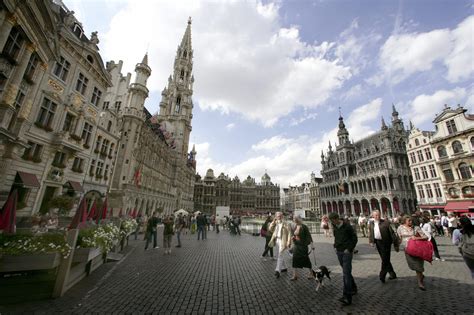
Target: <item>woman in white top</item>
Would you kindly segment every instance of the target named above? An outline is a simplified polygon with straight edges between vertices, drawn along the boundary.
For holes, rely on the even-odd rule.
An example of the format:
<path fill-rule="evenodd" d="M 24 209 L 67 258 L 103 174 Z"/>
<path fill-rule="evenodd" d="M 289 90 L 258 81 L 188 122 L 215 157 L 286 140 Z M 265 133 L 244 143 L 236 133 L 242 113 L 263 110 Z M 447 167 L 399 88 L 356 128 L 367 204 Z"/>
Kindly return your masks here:
<path fill-rule="evenodd" d="M 407 245 L 409 239 L 418 240 L 425 240 L 429 238 L 424 233 L 419 226 L 413 226 L 412 218 L 407 215 L 402 218 L 401 225 L 397 228 L 397 233 L 401 241 L 400 244 L 404 251 Z M 407 261 L 408 267 L 412 270 L 416 271 L 417 278 L 418 282 L 418 286 L 420 290 L 425 291 L 424 280 L 424 263 L 423 259 L 409 255 L 405 251 L 405 256 Z"/>
<path fill-rule="evenodd" d="M 437 244 L 435 238 L 435 231 L 434 224 L 430 221 L 429 217 L 425 216 L 424 218 L 423 216 L 423 222 L 422 229 L 433 245 L 435 260 L 440 261 L 438 260 L 445 261 L 445 260 L 440 257 L 440 256 Z"/>

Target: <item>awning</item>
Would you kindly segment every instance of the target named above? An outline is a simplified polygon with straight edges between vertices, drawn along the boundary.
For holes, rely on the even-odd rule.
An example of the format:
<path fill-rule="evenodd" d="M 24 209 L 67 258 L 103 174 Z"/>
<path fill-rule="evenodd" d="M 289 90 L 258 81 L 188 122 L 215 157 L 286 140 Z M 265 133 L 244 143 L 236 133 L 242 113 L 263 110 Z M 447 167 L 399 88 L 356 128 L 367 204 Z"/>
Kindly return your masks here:
<path fill-rule="evenodd" d="M 40 184 L 36 176 L 36 175 L 24 172 L 18 171 L 17 173 L 21 184 L 26 187 L 37 188 L 41 187 L 40 186 Z"/>
<path fill-rule="evenodd" d="M 445 205 L 419 205 L 419 208 L 424 209 L 438 209 L 442 210 L 445 209 Z"/>
<path fill-rule="evenodd" d="M 73 181 L 68 181 L 67 183 L 70 187 L 73 190 L 77 192 L 82 192 L 84 191 L 82 186 L 79 182 Z"/>
<path fill-rule="evenodd" d="M 469 208 L 470 208 L 474 207 L 474 201 L 472 200 L 467 200 L 463 201 L 449 201 L 446 206 L 444 211 L 459 212 L 469 212 Z"/>

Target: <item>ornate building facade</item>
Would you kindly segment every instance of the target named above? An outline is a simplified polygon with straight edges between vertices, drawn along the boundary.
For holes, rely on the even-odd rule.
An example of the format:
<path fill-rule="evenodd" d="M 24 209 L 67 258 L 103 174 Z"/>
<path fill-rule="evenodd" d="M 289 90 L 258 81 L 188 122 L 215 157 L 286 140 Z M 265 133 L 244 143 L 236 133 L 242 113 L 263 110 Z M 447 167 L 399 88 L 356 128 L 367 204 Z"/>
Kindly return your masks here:
<path fill-rule="evenodd" d="M 309 184 L 310 196 L 310 211 L 316 215 L 318 217 L 321 213 L 321 209 L 320 204 L 321 206 L 320 193 L 320 185 L 322 182 L 322 178 L 318 177 L 316 177 L 314 173 L 311 173 L 311 180 Z"/>
<path fill-rule="evenodd" d="M 151 115 L 144 107 L 145 100 L 148 96 L 147 81 L 151 73 L 147 55 L 135 66 L 136 78 L 134 83 L 126 84 L 125 103 L 117 105 L 116 98 L 125 93 L 110 93 L 110 97 L 115 101 L 114 107 L 119 107 L 119 113 L 121 120 L 121 135 L 114 175 L 110 191 L 110 204 L 117 211 L 121 209 L 129 211 L 135 209 L 139 212 L 150 214 L 154 210 L 168 214 L 181 208 L 191 211 L 193 207 L 194 182 L 196 162 L 195 160 L 196 152 L 194 148 L 188 153 L 193 104 L 191 99 L 194 79 L 192 73 L 193 59 L 193 52 L 191 44 L 191 20 L 189 20 L 184 36 L 178 48 L 174 64 L 173 74 L 169 77 L 167 87 L 163 90 L 159 114 Z M 123 77 L 118 68 L 114 73 L 114 81 L 129 81 L 130 76 Z M 122 66 L 109 62 L 108 67 L 112 69 Z"/>
<path fill-rule="evenodd" d="M 320 185 L 322 181 L 322 178 L 317 178 L 314 173 L 311 173 L 311 181 L 308 183 L 302 183 L 301 185 L 291 186 L 291 185 L 287 188 L 283 188 L 282 193 L 281 199 L 282 201 L 281 206 L 281 210 L 287 213 L 292 213 L 296 210 L 304 210 L 307 217 L 311 215 L 315 216 L 320 214 Z"/>
<path fill-rule="evenodd" d="M 37 211 L 47 212 L 50 208 L 50 202 L 54 197 L 64 195 L 75 196 L 85 194 L 92 198 L 106 193 L 110 180 L 118 139 L 117 114 L 101 108 L 105 91 L 112 86 L 111 76 L 105 67 L 97 47 L 99 40 L 95 31 L 89 37 L 85 35 L 81 24 L 65 6 L 49 1 L 0 1 L 0 92 L 0 178 L 0 206 L 5 201 L 9 193 L 15 189 L 19 192 L 17 215 L 25 216 Z M 100 167 L 91 175 L 86 167 L 93 161 Z"/>
<path fill-rule="evenodd" d="M 392 116 L 392 126 L 387 126 L 382 118 L 381 130 L 367 137 L 356 142 L 351 142 L 342 117 L 339 117 L 338 143 L 334 151 L 330 142 L 327 154 L 322 153 L 321 158 L 322 168 L 321 173 L 323 180 L 320 186 L 322 213 L 337 212 L 341 214 L 352 214 L 356 215 L 362 212 L 367 213 L 375 209 L 380 209 L 383 215 L 395 216 L 400 213 L 406 213 L 414 211 L 416 204 L 416 199 L 406 152 L 406 144 L 408 140 L 408 134 L 394 106 Z"/>
<path fill-rule="evenodd" d="M 474 148 L 474 115 L 467 113 L 467 110 L 460 106 L 456 108 L 451 108 L 446 105 L 443 111 L 434 119 L 435 131 L 432 136 L 430 143 L 432 147 L 438 168 L 438 172 L 441 176 L 443 187 L 443 192 L 446 197 L 446 205 L 444 210 L 448 212 L 474 212 L 474 180 L 473 176 Z"/>
<path fill-rule="evenodd" d="M 222 173 L 216 178 L 212 169 L 208 169 L 204 178 L 197 174 L 194 189 L 194 210 L 211 214 L 215 212 L 217 206 L 229 206 L 230 210 L 230 214 L 238 215 L 259 214 L 273 213 L 279 210 L 280 206 L 279 186 L 271 182 L 270 176 L 266 173 L 262 176 L 260 183 L 256 183 L 255 179 L 249 176 L 245 180 L 241 182 L 237 176 L 232 179 Z"/>

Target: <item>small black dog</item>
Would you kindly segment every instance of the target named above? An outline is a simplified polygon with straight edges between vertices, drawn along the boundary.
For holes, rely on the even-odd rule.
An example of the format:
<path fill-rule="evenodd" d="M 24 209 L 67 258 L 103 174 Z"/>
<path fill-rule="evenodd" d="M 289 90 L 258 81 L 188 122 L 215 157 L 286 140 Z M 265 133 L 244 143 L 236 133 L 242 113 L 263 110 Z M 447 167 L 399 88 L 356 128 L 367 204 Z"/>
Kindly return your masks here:
<path fill-rule="evenodd" d="M 329 279 L 331 279 L 330 277 L 330 273 L 331 271 L 325 266 L 319 266 L 318 269 L 314 270 L 312 270 L 313 275 L 317 284 L 316 291 L 318 291 L 323 284 L 323 280 L 325 276 Z"/>

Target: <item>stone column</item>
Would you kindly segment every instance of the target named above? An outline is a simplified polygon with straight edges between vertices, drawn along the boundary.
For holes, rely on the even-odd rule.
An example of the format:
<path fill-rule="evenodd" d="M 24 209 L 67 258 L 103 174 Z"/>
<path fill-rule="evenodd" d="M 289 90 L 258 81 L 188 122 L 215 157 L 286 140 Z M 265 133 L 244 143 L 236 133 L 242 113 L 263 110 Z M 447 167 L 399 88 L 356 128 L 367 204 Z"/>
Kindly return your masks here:
<path fill-rule="evenodd" d="M 354 217 L 355 216 L 355 212 L 354 201 L 350 201 L 351 213 Z"/>

